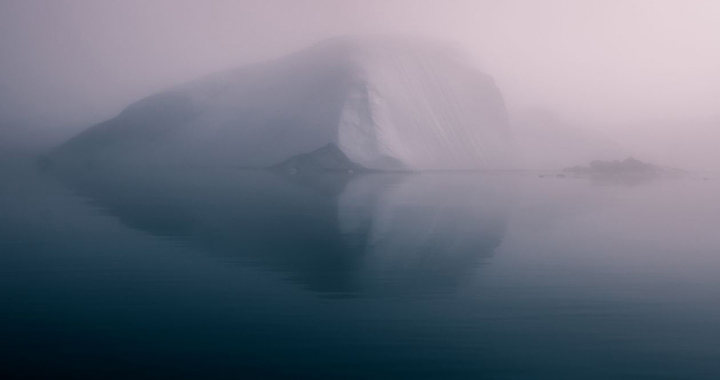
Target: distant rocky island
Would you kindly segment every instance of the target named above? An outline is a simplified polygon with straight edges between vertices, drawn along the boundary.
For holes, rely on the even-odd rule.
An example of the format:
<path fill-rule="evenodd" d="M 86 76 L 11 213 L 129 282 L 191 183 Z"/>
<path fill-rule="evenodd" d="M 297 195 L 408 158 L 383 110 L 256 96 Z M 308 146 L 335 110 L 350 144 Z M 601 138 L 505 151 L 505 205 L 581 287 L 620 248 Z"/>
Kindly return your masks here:
<path fill-rule="evenodd" d="M 673 177 L 682 176 L 686 172 L 680 169 L 672 168 L 644 162 L 631 157 L 624 160 L 618 160 L 602 161 L 600 160 L 592 161 L 587 165 L 576 166 L 564 169 L 564 172 L 570 175 L 583 176 L 591 177 L 601 179 L 650 179 L 662 177 Z"/>

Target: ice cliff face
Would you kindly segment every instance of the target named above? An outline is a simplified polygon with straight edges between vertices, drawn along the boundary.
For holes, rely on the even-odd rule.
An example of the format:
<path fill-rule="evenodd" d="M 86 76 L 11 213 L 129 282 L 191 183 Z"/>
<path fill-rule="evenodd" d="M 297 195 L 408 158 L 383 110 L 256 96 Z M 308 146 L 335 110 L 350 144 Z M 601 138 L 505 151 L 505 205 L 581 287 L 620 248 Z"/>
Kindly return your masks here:
<path fill-rule="evenodd" d="M 59 148 L 53 155 L 61 162 L 91 166 L 114 165 L 196 165 L 255 167 L 273 166 L 333 144 L 352 162 L 364 168 L 384 170 L 430 170 L 503 169 L 511 166 L 510 137 L 507 117 L 502 98 L 491 77 L 480 72 L 443 47 L 429 43 L 396 38 L 374 38 L 339 38 L 325 41 L 286 57 L 209 76 L 144 99 L 130 106 L 115 118 L 87 130 Z"/>

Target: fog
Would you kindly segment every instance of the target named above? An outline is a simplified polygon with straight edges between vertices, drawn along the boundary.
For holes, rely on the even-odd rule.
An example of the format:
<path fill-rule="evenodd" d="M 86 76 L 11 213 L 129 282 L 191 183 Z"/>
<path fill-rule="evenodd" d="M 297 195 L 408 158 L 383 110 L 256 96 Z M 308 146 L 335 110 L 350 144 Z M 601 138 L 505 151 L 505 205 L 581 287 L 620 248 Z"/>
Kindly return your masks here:
<path fill-rule="evenodd" d="M 111 118 L 134 101 L 168 87 L 216 71 L 284 55 L 331 36 L 353 34 L 411 34 L 444 40 L 468 50 L 479 68 L 493 76 L 506 101 L 512 119 L 530 109 L 546 109 L 569 124 L 616 142 L 631 154 L 658 163 L 691 169 L 716 170 L 720 165 L 720 155 L 714 147 L 720 136 L 720 8 L 718 1 L 553 1 L 301 0 L 260 0 L 256 1 L 200 0 L 7 0 L 0 3 L 0 121 L 4 130 L 0 136 L 6 143 L 14 140 L 52 146 L 93 124 Z"/>
<path fill-rule="evenodd" d="M 0 0 L 0 379 L 304 379 L 674 379 L 697 380 L 720 379 L 720 120 L 720 0 Z"/>

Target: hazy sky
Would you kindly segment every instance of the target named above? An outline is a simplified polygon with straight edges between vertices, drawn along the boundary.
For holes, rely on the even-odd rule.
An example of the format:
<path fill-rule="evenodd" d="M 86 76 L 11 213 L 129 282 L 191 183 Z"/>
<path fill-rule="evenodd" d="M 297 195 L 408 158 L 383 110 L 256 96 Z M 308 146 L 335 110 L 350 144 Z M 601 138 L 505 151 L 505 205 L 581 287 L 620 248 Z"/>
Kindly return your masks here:
<path fill-rule="evenodd" d="M 0 0 L 0 116 L 6 119 L 23 119 L 55 126 L 81 126 L 111 117 L 131 102 L 166 87 L 214 71 L 285 54 L 320 39 L 339 34 L 400 33 L 427 35 L 455 42 L 466 48 L 485 71 L 494 76 L 511 108 L 546 107 L 574 121 L 617 135 L 621 131 L 640 138 L 652 128 L 649 121 L 686 120 L 720 120 L 720 1 L 714 0 L 591 0 L 493 1 L 469 0 L 109 0 Z M 707 137 L 720 137 L 715 130 L 703 130 Z"/>

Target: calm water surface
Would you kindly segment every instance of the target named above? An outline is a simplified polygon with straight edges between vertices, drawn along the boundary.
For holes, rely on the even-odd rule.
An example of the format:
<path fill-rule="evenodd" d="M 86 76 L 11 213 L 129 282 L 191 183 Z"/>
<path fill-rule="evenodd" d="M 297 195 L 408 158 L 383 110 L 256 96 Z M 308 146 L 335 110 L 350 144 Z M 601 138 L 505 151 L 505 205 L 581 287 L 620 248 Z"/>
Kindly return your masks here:
<path fill-rule="evenodd" d="M 79 175 L 59 176 L 21 168 L 4 169 L 0 192 L 0 349 L 3 378 L 99 378 L 240 379 L 250 378 L 467 379 L 719 379 L 720 367 L 720 181 L 695 178 L 630 184 L 521 174 L 326 175 L 286 177 L 260 171 L 184 169 L 108 171 L 90 170 Z"/>

